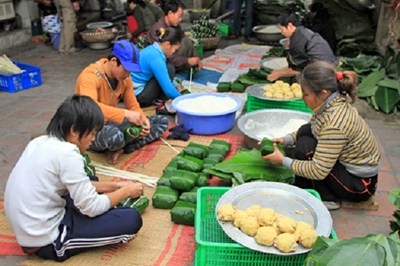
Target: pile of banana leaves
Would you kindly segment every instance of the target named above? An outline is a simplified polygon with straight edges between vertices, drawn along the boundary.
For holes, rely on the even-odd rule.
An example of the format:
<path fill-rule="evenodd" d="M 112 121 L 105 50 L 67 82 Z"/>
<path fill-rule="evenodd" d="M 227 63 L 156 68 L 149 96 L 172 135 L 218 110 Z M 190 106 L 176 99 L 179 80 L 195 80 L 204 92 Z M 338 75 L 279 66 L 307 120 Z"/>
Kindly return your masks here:
<path fill-rule="evenodd" d="M 343 265 L 363 266 L 366 265 L 371 266 L 394 265 L 400 265 L 400 242 L 399 235 L 396 233 L 387 237 L 381 234 L 371 234 L 364 237 L 341 240 L 336 240 L 323 237 L 319 237 L 312 250 L 307 257 L 303 265 L 308 266 Z"/>
<path fill-rule="evenodd" d="M 293 183 L 293 172 L 283 166 L 271 164 L 262 159 L 260 151 L 256 149 L 249 150 L 247 149 L 242 149 L 229 159 L 215 165 L 211 168 L 203 170 L 206 173 L 217 176 L 223 179 L 232 179 L 233 185 L 239 185 L 244 183 L 258 180 L 280 182 L 291 184 Z"/>
<path fill-rule="evenodd" d="M 387 114 L 390 113 L 396 113 L 400 104 L 400 53 L 393 50 L 389 49 L 383 58 L 379 68 L 377 69 L 373 68 L 371 72 L 363 78 L 359 86 L 358 97 L 365 98 L 374 109 L 379 110 Z M 354 68 L 354 70 L 361 75 L 366 73 L 360 73 L 360 69 Z M 364 61 L 366 65 L 368 60 L 362 59 L 361 62 Z"/>
<path fill-rule="evenodd" d="M 390 226 L 392 233 L 398 232 L 400 235 L 400 188 L 395 188 L 391 190 L 390 191 L 388 195 L 388 200 L 396 206 L 397 210 L 395 210 L 393 214 L 394 220 L 390 221 Z"/>

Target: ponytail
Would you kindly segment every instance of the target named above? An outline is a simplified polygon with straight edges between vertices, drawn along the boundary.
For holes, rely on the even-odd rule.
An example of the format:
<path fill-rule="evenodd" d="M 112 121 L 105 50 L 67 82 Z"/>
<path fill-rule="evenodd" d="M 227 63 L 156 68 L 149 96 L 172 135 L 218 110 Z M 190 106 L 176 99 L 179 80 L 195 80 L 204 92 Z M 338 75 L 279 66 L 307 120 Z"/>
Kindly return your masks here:
<path fill-rule="evenodd" d="M 305 67 L 298 77 L 298 81 L 300 85 L 308 88 L 313 91 L 316 95 L 320 94 L 322 90 L 328 90 L 332 93 L 337 91 L 343 95 L 347 95 L 352 99 L 351 103 L 355 103 L 358 82 L 358 78 L 357 74 L 353 71 L 336 72 L 335 67 L 327 62 L 321 61 L 317 61 L 312 63 L 311 63 Z"/>
<path fill-rule="evenodd" d="M 156 29 L 156 34 L 158 37 L 158 42 L 162 43 L 167 41 L 170 42 L 171 45 L 179 44 L 180 43 L 182 39 L 184 34 L 180 28 L 168 27 L 166 28 L 161 28 L 157 30 Z"/>

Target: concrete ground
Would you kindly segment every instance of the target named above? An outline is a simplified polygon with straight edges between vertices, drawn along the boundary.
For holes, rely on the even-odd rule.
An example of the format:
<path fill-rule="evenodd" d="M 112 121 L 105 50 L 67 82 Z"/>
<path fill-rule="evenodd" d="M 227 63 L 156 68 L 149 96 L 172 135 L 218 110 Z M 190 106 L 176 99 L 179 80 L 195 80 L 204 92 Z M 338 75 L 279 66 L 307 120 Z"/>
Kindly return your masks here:
<path fill-rule="evenodd" d="M 0 197 L 2 197 L 9 174 L 32 135 L 43 133 L 49 121 L 58 106 L 67 96 L 72 94 L 77 76 L 84 67 L 101 57 L 107 57 L 109 50 L 93 50 L 85 49 L 78 53 L 70 55 L 60 55 L 48 45 L 43 44 L 37 45 L 28 44 L 5 52 L 11 59 L 40 67 L 43 85 L 35 88 L 14 93 L 0 92 L 0 125 L 1 129 L 0 140 Z M 364 236 L 371 233 L 390 234 L 389 221 L 394 210 L 394 206 L 387 201 L 387 194 L 390 189 L 400 186 L 400 144 L 399 140 L 400 130 L 400 118 L 394 114 L 386 115 L 377 112 L 368 106 L 365 101 L 360 100 L 356 106 L 361 114 L 370 126 L 377 137 L 382 153 L 378 190 L 373 199 L 380 205 L 377 211 L 347 208 L 343 208 L 331 212 L 335 229 L 340 239 Z M 0 257 L 0 265 L 14 265 L 21 261 L 21 257 Z M 241 42 L 241 40 L 231 41 L 223 40 L 218 48 L 223 48 L 230 44 Z M 212 53 L 207 51 L 206 56 Z"/>

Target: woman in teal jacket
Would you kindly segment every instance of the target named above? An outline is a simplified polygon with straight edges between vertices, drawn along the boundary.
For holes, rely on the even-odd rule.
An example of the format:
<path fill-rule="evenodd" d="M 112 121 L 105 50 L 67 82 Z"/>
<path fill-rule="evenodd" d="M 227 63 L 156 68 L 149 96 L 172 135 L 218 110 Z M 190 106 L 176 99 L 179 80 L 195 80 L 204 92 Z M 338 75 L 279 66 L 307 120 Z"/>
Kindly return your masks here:
<path fill-rule="evenodd" d="M 180 96 L 180 88 L 175 86 L 173 83 L 173 79 L 175 75 L 175 70 L 172 64 L 168 63 L 167 58 L 174 54 L 179 47 L 184 33 L 179 29 L 169 27 L 168 29 L 160 28 L 157 32 L 159 39 L 151 45 L 140 51 L 139 57 L 139 61 L 141 72 L 131 72 L 131 76 L 133 81 L 135 94 L 140 106 L 145 107 L 153 104 L 158 99 L 164 100 L 173 99 Z"/>

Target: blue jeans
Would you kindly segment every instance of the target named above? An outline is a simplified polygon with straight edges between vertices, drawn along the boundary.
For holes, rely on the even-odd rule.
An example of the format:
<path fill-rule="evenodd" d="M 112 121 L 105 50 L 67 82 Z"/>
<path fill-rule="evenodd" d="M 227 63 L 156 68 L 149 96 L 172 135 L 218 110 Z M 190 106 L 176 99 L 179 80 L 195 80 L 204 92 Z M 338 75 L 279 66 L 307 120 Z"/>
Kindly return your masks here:
<path fill-rule="evenodd" d="M 241 11 L 243 2 L 245 2 L 245 16 L 244 37 L 249 38 L 252 33 L 253 14 L 254 8 L 254 0 L 235 0 L 234 5 L 234 17 L 233 30 L 233 34 L 239 36 L 241 35 Z"/>

